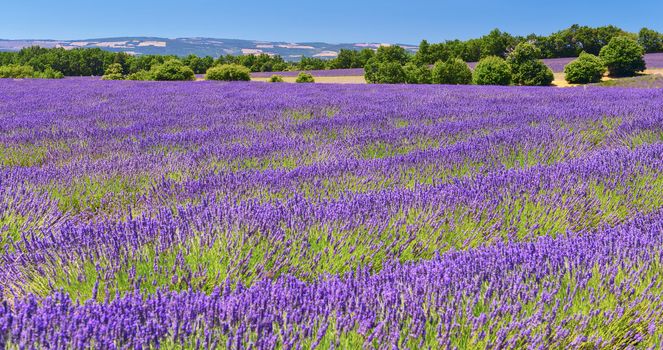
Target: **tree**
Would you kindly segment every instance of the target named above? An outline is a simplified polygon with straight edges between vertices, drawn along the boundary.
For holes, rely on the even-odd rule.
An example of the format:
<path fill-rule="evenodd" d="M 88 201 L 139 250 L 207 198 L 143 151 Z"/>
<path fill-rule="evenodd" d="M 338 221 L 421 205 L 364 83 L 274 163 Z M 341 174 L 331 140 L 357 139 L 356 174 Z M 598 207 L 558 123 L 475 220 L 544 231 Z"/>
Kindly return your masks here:
<path fill-rule="evenodd" d="M 418 50 L 414 56 L 413 61 L 420 65 L 429 64 L 431 63 L 432 56 L 431 53 L 431 47 L 427 40 L 422 40 L 419 45 L 419 49 Z"/>
<path fill-rule="evenodd" d="M 551 84 L 554 79 L 553 73 L 539 58 L 541 55 L 541 50 L 537 48 L 534 44 L 527 42 L 522 42 L 516 46 L 514 50 L 508 56 L 507 61 L 511 68 L 513 82 L 518 85 L 533 86 L 546 86 Z"/>
<path fill-rule="evenodd" d="M 472 73 L 468 65 L 462 60 L 458 58 L 448 59 L 445 63 L 441 61 L 436 62 L 432 70 L 432 82 L 436 84 L 447 84 L 458 85 L 471 84 L 472 80 Z"/>
<path fill-rule="evenodd" d="M 172 59 L 167 61 L 160 65 L 153 66 L 149 73 L 152 75 L 153 80 L 162 81 L 194 80 L 195 76 L 194 72 L 189 67 L 184 65 L 181 61 Z"/>
<path fill-rule="evenodd" d="M 646 67 L 644 59 L 644 48 L 638 44 L 638 42 L 628 37 L 622 37 L 612 38 L 609 43 L 602 48 L 599 55 L 605 64 L 610 75 L 619 77 L 626 76 L 634 76 L 636 72 L 643 71 Z"/>
<path fill-rule="evenodd" d="M 427 65 L 418 65 L 413 62 L 409 62 L 403 67 L 403 71 L 405 75 L 405 82 L 409 84 L 431 84 L 431 71 Z"/>
<path fill-rule="evenodd" d="M 0 66 L 0 78 L 32 78 L 35 73 L 34 69 L 28 65 L 17 65 L 16 64 L 12 65 Z"/>
<path fill-rule="evenodd" d="M 103 80 L 122 80 L 124 79 L 123 72 L 123 68 L 121 64 L 119 63 L 114 63 L 110 65 L 109 65 L 107 69 L 105 71 L 103 76 L 102 77 Z"/>
<path fill-rule="evenodd" d="M 516 69 L 512 69 L 512 80 L 516 85 L 531 86 L 547 86 L 551 84 L 554 79 L 554 75 L 550 68 L 544 64 L 541 60 L 531 60 L 523 63 Z"/>
<path fill-rule="evenodd" d="M 508 33 L 502 32 L 498 29 L 493 29 L 490 33 L 480 38 L 481 42 L 481 56 L 482 58 L 490 56 L 506 57 L 509 49 L 515 45 L 515 41 L 513 37 Z"/>
<path fill-rule="evenodd" d="M 365 78 L 368 83 L 391 84 L 405 83 L 408 80 L 403 65 L 397 61 L 387 62 L 379 62 L 376 57 L 368 61 L 365 67 Z"/>
<path fill-rule="evenodd" d="M 567 64 L 564 68 L 565 78 L 567 82 L 574 84 L 582 84 L 599 82 L 606 70 L 604 63 L 599 57 L 588 53 L 582 52 L 579 57 Z"/>
<path fill-rule="evenodd" d="M 297 77 L 295 81 L 297 83 L 314 83 L 315 81 L 313 76 L 309 73 L 304 72 L 300 72 Z"/>
<path fill-rule="evenodd" d="M 656 31 L 646 28 L 642 28 L 638 34 L 638 43 L 644 48 L 645 52 L 650 53 L 659 52 L 663 51 L 663 34 L 659 33 Z"/>
<path fill-rule="evenodd" d="M 403 65 L 409 61 L 410 57 L 408 53 L 405 49 L 401 47 L 396 45 L 390 46 L 380 46 L 377 50 L 375 57 L 377 61 L 382 63 L 389 62 L 396 62 Z"/>
<path fill-rule="evenodd" d="M 473 75 L 473 83 L 479 85 L 509 85 L 511 81 L 512 75 L 511 69 L 508 63 L 502 58 L 495 56 L 490 56 L 480 60 L 474 70 Z"/>
<path fill-rule="evenodd" d="M 209 80 L 232 81 L 250 81 L 250 70 L 242 65 L 234 64 L 225 64 L 209 68 L 206 72 L 205 80 Z"/>

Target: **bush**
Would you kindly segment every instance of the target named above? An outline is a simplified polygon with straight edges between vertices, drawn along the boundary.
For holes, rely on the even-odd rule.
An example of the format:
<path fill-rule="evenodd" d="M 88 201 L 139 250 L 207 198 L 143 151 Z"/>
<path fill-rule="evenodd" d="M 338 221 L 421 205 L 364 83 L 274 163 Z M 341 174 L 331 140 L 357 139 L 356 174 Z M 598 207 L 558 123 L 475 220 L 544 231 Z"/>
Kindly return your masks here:
<path fill-rule="evenodd" d="M 512 68 L 513 73 L 512 78 L 513 82 L 518 85 L 529 86 L 547 86 L 551 84 L 554 79 L 553 71 L 540 60 L 530 60 L 532 61 L 527 61 L 521 64 L 516 68 Z"/>
<path fill-rule="evenodd" d="M 541 50 L 537 48 L 534 44 L 528 42 L 524 42 L 517 45 L 513 51 L 508 55 L 507 62 L 511 66 L 512 76 L 512 80 L 516 85 L 537 86 L 546 86 L 551 84 L 554 79 L 553 72 L 539 58 L 541 55 Z"/>
<path fill-rule="evenodd" d="M 512 78 L 512 73 L 509 64 L 502 58 L 495 56 L 489 56 L 480 60 L 474 70 L 473 75 L 473 83 L 480 85 L 509 85 Z"/>
<path fill-rule="evenodd" d="M 109 65 L 101 79 L 106 80 L 122 80 L 124 79 L 123 72 L 123 68 L 121 64 L 117 63 L 112 63 L 114 64 Z"/>
<path fill-rule="evenodd" d="M 295 81 L 297 83 L 313 83 L 315 82 L 314 78 L 311 74 L 304 72 L 300 72 L 297 77 Z"/>
<path fill-rule="evenodd" d="M 431 84 L 431 70 L 425 65 L 418 65 L 412 62 L 408 62 L 403 68 L 405 76 L 405 82 L 409 84 Z"/>
<path fill-rule="evenodd" d="M 268 82 L 275 83 L 285 82 L 282 76 L 278 75 L 273 75 L 269 78 Z"/>
<path fill-rule="evenodd" d="M 398 62 L 395 61 L 391 62 L 383 62 L 377 61 L 374 57 L 367 62 L 365 69 L 365 78 L 368 83 L 391 84 L 405 83 L 407 79 L 406 73 L 403 66 Z"/>
<path fill-rule="evenodd" d="M 213 67 L 209 68 L 206 73 L 205 79 L 208 80 L 233 81 L 250 81 L 250 70 L 246 67 L 241 65 L 235 64 L 223 64 Z"/>
<path fill-rule="evenodd" d="M 150 72 L 153 80 L 162 81 L 170 81 L 191 80 L 195 80 L 195 75 L 192 69 L 184 64 L 180 61 L 175 59 L 171 59 L 159 65 L 153 66 Z"/>
<path fill-rule="evenodd" d="M 0 78 L 32 78 L 35 74 L 34 70 L 31 66 L 25 65 L 8 65 L 4 66 L 0 66 Z"/>
<path fill-rule="evenodd" d="M 634 76 L 636 72 L 643 71 L 646 67 L 643 57 L 644 53 L 643 47 L 634 40 L 624 36 L 612 38 L 608 44 L 601 49 L 599 55 L 608 69 L 610 76 L 622 77 L 627 76 Z"/>
<path fill-rule="evenodd" d="M 138 71 L 130 74 L 125 77 L 126 80 L 141 80 L 143 81 L 154 80 L 152 74 L 148 71 L 144 70 L 140 70 Z"/>
<path fill-rule="evenodd" d="M 436 84 L 445 84 L 458 85 L 471 84 L 472 80 L 472 72 L 467 64 L 462 60 L 458 58 L 452 58 L 445 62 L 439 61 L 434 64 L 432 71 L 432 82 Z"/>
<path fill-rule="evenodd" d="M 599 82 L 606 71 L 606 68 L 602 60 L 596 56 L 588 53 L 582 52 L 578 58 L 567 64 L 564 68 L 565 78 L 567 82 L 575 84 L 582 84 Z"/>
<path fill-rule="evenodd" d="M 34 76 L 35 78 L 50 79 L 60 79 L 64 78 L 64 76 L 62 72 L 55 70 L 50 67 L 45 68 L 42 72 L 36 72 Z"/>

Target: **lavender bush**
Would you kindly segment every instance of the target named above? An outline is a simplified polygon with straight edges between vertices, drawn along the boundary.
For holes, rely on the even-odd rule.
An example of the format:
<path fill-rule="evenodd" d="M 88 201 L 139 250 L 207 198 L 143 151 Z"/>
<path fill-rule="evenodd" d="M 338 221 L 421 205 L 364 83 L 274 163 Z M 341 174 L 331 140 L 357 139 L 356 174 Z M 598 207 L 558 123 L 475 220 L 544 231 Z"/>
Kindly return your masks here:
<path fill-rule="evenodd" d="M 527 87 L 314 85 L 200 82 L 147 82 L 65 79 L 60 81 L 0 80 L 0 346 L 12 348 L 495 348 L 660 348 L 662 343 L 663 173 L 663 90 L 588 87 L 556 89 Z"/>

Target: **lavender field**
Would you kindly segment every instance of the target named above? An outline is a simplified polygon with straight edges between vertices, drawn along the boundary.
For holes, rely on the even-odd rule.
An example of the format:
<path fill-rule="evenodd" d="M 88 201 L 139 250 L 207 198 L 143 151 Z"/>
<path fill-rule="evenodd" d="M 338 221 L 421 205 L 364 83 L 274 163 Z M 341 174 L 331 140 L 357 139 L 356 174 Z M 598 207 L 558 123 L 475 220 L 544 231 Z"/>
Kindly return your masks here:
<path fill-rule="evenodd" d="M 140 82 L 82 79 L 0 80 L 0 348 L 124 349 L 179 348 L 281 349 L 564 348 L 661 348 L 663 340 L 663 90 L 589 87 L 562 89 L 524 87 L 340 85 L 189 82 Z"/>

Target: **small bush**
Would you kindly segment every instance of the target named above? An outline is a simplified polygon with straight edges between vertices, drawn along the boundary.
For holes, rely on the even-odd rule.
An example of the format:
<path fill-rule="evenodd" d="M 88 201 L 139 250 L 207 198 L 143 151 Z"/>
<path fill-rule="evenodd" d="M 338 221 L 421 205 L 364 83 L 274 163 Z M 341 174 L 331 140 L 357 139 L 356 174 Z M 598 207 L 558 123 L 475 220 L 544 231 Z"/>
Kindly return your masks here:
<path fill-rule="evenodd" d="M 495 56 L 488 56 L 488 57 L 481 59 L 478 63 L 473 73 L 473 83 L 480 85 L 509 85 L 512 78 L 512 73 L 509 64 L 502 58 Z"/>
<path fill-rule="evenodd" d="M 32 78 L 35 74 L 34 70 L 31 66 L 23 65 L 9 65 L 5 66 L 0 66 L 0 78 Z"/>
<path fill-rule="evenodd" d="M 139 80 L 143 81 L 154 80 L 152 74 L 148 71 L 144 70 L 140 70 L 138 71 L 130 74 L 125 77 L 126 80 Z"/>
<path fill-rule="evenodd" d="M 521 64 L 515 69 L 512 68 L 513 72 L 513 75 L 512 79 L 515 84 L 526 86 L 547 86 L 551 84 L 554 79 L 553 71 L 541 61 L 542 60 L 535 60 L 527 61 Z"/>
<path fill-rule="evenodd" d="M 610 76 L 621 77 L 630 76 L 634 76 L 637 72 L 645 70 L 646 66 L 643 58 L 644 54 L 644 49 L 637 41 L 624 36 L 612 38 L 608 44 L 601 49 L 599 55 L 607 67 Z"/>
<path fill-rule="evenodd" d="M 35 78 L 50 79 L 60 79 L 64 78 L 64 76 L 62 72 L 55 70 L 50 67 L 47 67 L 47 68 L 40 72 L 36 72 L 34 76 Z"/>
<path fill-rule="evenodd" d="M 101 79 L 106 80 L 123 80 L 124 78 L 122 65 L 118 63 L 114 63 L 110 65 L 109 65 Z"/>
<path fill-rule="evenodd" d="M 278 75 L 273 75 L 269 78 L 268 82 L 275 83 L 279 83 L 284 82 L 284 80 L 282 76 Z"/>
<path fill-rule="evenodd" d="M 162 81 L 174 81 L 193 80 L 195 79 L 195 75 L 192 69 L 184 64 L 180 61 L 175 59 L 171 59 L 159 65 L 153 66 L 150 72 L 153 80 Z"/>
<path fill-rule="evenodd" d="M 588 53 L 582 52 L 579 57 L 567 64 L 564 68 L 565 78 L 567 82 L 574 84 L 596 83 L 600 81 L 603 75 L 606 71 L 606 68 L 602 60 L 596 56 Z"/>
<path fill-rule="evenodd" d="M 246 67 L 241 65 L 235 64 L 223 64 L 213 67 L 209 68 L 206 73 L 205 79 L 208 80 L 233 81 L 250 81 L 250 70 Z"/>
<path fill-rule="evenodd" d="M 314 78 L 311 74 L 304 72 L 300 72 L 297 77 L 295 81 L 297 83 L 313 83 L 315 82 Z"/>
<path fill-rule="evenodd" d="M 409 84 L 431 84 L 431 70 L 425 65 L 418 65 L 412 62 L 408 62 L 403 68 L 405 75 L 405 82 Z"/>
<path fill-rule="evenodd" d="M 434 64 L 432 71 L 432 82 L 436 84 L 445 84 L 458 85 L 471 84 L 472 80 L 472 72 L 467 64 L 462 60 L 458 58 L 452 58 L 445 62 L 439 61 Z"/>

